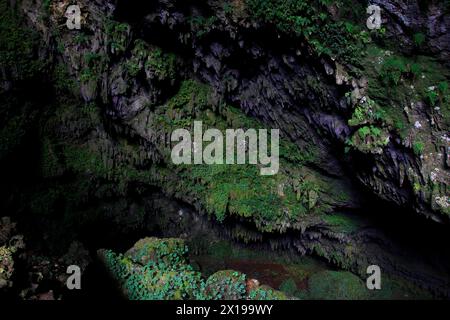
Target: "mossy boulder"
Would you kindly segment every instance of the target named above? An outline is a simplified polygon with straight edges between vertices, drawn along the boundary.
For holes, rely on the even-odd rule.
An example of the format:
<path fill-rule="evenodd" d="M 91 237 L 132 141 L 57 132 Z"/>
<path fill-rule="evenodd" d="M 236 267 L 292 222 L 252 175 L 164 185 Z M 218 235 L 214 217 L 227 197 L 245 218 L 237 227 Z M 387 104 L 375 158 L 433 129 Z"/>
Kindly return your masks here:
<path fill-rule="evenodd" d="M 361 279 L 349 272 L 335 271 L 322 271 L 311 276 L 308 283 L 309 287 L 309 298 L 316 300 L 361 300 L 368 299 L 368 290 Z"/>
<path fill-rule="evenodd" d="M 188 263 L 186 256 L 187 249 L 182 239 L 168 239 L 146 238 L 137 242 L 134 247 L 124 254 L 118 254 L 110 250 L 99 250 L 97 254 L 125 297 L 132 300 L 178 300 L 182 299 L 209 300 L 286 299 L 289 298 L 283 293 L 266 286 L 260 286 L 257 280 L 247 280 L 245 274 L 234 270 L 224 270 L 216 272 L 206 279 Z"/>
<path fill-rule="evenodd" d="M 218 300 L 224 299 L 227 300 L 234 300 L 243 299 L 246 295 L 246 275 L 237 271 L 229 270 L 223 270 L 215 273 L 208 278 L 206 282 L 206 287 L 205 292 L 207 297 L 211 299 Z"/>
<path fill-rule="evenodd" d="M 298 290 L 297 285 L 294 279 L 290 278 L 288 278 L 281 283 L 279 287 L 279 290 L 285 293 L 294 296 L 297 291 Z"/>
<path fill-rule="evenodd" d="M 258 286 L 258 287 L 249 291 L 249 299 L 254 300 L 287 300 L 291 299 L 288 295 L 280 291 L 274 289 L 266 285 L 261 285 L 263 286 Z"/>
<path fill-rule="evenodd" d="M 175 257 L 179 254 L 175 252 L 168 252 L 168 248 L 166 240 L 159 240 L 155 238 L 142 239 L 139 244 L 140 248 L 133 247 L 134 251 L 125 255 L 115 253 L 109 250 L 99 250 L 98 255 L 105 265 L 114 280 L 115 279 L 120 290 L 126 298 L 133 300 L 168 300 L 191 299 L 201 299 L 204 283 L 199 272 L 194 271 L 190 265 L 183 263 Z M 162 252 L 158 251 L 158 247 L 162 248 Z M 146 264 L 142 265 L 145 260 Z"/>
<path fill-rule="evenodd" d="M 144 266 L 151 262 L 156 264 L 161 263 L 171 264 L 173 266 L 187 263 L 186 262 L 186 258 L 187 248 L 183 240 L 174 238 L 162 239 L 152 237 L 150 238 L 145 238 L 140 240 L 130 249 L 125 253 L 125 257 L 129 258 L 134 262 Z"/>

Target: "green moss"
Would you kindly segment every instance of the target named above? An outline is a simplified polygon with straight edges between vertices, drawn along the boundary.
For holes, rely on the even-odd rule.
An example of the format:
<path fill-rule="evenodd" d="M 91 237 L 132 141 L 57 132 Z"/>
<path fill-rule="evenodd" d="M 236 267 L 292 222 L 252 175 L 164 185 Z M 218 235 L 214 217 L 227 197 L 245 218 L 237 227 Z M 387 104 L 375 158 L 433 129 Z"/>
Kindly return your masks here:
<path fill-rule="evenodd" d="M 290 278 L 288 278 L 281 283 L 279 287 L 279 290 L 287 294 L 287 295 L 294 296 L 298 289 L 294 279 Z"/>
<path fill-rule="evenodd" d="M 214 27 L 214 24 L 218 21 L 217 17 L 213 16 L 208 17 L 198 16 L 194 16 L 190 18 L 191 28 L 194 32 L 196 36 L 200 38 L 202 37 L 211 31 Z"/>
<path fill-rule="evenodd" d="M 102 54 L 98 53 L 92 53 L 90 52 L 85 54 L 84 59 L 84 68 L 80 74 L 80 81 L 84 83 L 91 81 L 96 82 L 99 80 L 102 73 L 105 69 L 107 65 L 108 61 L 108 57 Z"/>
<path fill-rule="evenodd" d="M 65 65 L 61 63 L 55 66 L 53 70 L 53 84 L 55 89 L 61 94 L 66 94 L 72 92 L 77 92 L 75 91 L 79 89 L 77 82 L 70 75 L 66 65 Z"/>
<path fill-rule="evenodd" d="M 236 271 L 230 270 L 223 270 L 217 272 L 213 274 L 207 279 L 205 287 L 205 294 L 207 299 L 214 300 L 237 300 L 244 299 L 247 293 L 246 288 L 246 275 Z"/>
<path fill-rule="evenodd" d="M 358 103 L 353 112 L 352 117 L 347 123 L 351 126 L 358 126 L 373 122 L 373 121 L 377 119 L 376 107 L 377 107 L 374 101 L 369 98 L 364 100 L 364 102 L 362 102 Z"/>
<path fill-rule="evenodd" d="M 126 297 L 133 300 L 177 300 L 181 299 L 214 300 L 247 299 L 251 295 L 247 291 L 246 278 L 245 274 L 232 270 L 224 270 L 214 273 L 205 280 L 200 273 L 196 271 L 188 264 L 186 256 L 187 248 L 181 239 L 167 239 L 147 238 L 140 241 L 124 255 L 115 253 L 110 250 L 100 250 L 98 254 Z M 263 295 L 268 300 L 273 296 L 280 298 L 283 294 L 273 291 L 272 295 Z M 261 291 L 272 292 L 271 288 L 261 287 Z"/>
<path fill-rule="evenodd" d="M 187 165 L 175 166 L 171 164 L 170 149 L 166 146 L 159 146 L 166 165 L 155 165 L 145 169 L 138 169 L 130 162 L 124 159 L 134 159 L 134 154 L 139 151 L 128 147 L 125 141 L 115 144 L 116 159 L 120 157 L 124 161 L 112 161 L 107 153 L 101 152 L 102 142 L 86 145 L 63 145 L 61 160 L 70 171 L 80 174 L 116 182 L 118 191 L 125 192 L 129 183 L 135 181 L 147 184 L 162 186 L 167 193 L 176 196 L 194 198 L 211 215 L 222 221 L 229 216 L 237 216 L 253 221 L 260 230 L 265 231 L 284 230 L 287 221 L 294 223 L 300 221 L 305 215 L 326 213 L 330 208 L 327 202 L 334 198 L 338 188 L 328 188 L 328 181 L 300 165 L 314 158 L 309 151 L 304 154 L 294 145 L 282 138 L 281 147 L 281 172 L 274 176 L 261 176 L 258 167 L 253 165 Z M 148 125 L 157 132 L 167 134 L 180 126 L 185 126 L 190 128 L 194 119 L 202 120 L 205 127 L 213 126 L 222 130 L 232 127 L 237 128 L 262 128 L 261 124 L 245 115 L 237 109 L 226 106 L 219 106 L 216 112 L 209 101 L 209 87 L 190 80 L 182 83 L 179 92 L 164 105 L 156 108 L 156 115 Z M 86 110 L 83 114 L 86 124 L 94 128 L 96 122 L 91 120 L 97 118 L 97 108 L 86 105 L 80 110 Z M 63 112 L 58 121 L 66 122 L 76 114 Z"/>
<path fill-rule="evenodd" d="M 308 213 L 319 212 L 325 208 L 320 206 L 322 187 L 320 180 L 314 181 L 313 177 L 303 177 L 297 169 L 301 164 L 314 160 L 313 149 L 303 153 L 294 145 L 283 138 L 280 144 L 282 173 L 275 176 L 260 176 L 258 167 L 251 165 L 209 165 L 179 166 L 174 169 L 182 179 L 177 188 L 177 192 L 186 192 L 200 199 L 209 213 L 214 215 L 219 221 L 223 221 L 227 215 L 235 215 L 254 220 L 259 227 L 267 231 L 273 230 L 283 219 L 290 218 L 294 220 Z M 167 130 L 172 130 L 179 127 L 190 128 L 194 120 L 202 120 L 205 128 L 214 127 L 223 131 L 228 128 L 263 128 L 262 124 L 246 116 L 239 110 L 226 105 L 212 107 L 209 98 L 209 87 L 191 80 L 182 83 L 179 92 L 161 109 L 157 109 L 158 118 L 158 124 Z M 279 195 L 280 185 L 283 189 L 283 194 Z"/>
<path fill-rule="evenodd" d="M 107 44 L 111 52 L 115 54 L 120 54 L 125 52 L 127 48 L 128 44 L 128 37 L 131 29 L 129 25 L 125 23 L 120 23 L 110 19 L 106 19 L 104 24 L 107 37 Z"/>
<path fill-rule="evenodd" d="M 170 265 L 173 267 L 186 263 L 186 257 L 188 249 L 183 240 L 175 238 L 162 239 L 154 238 L 145 238 L 138 241 L 130 250 L 126 252 L 125 256 L 134 262 L 143 265 L 148 265 L 149 263 Z"/>
<path fill-rule="evenodd" d="M 407 65 L 405 60 L 400 57 L 394 56 L 385 59 L 382 65 L 380 75 L 384 83 L 388 87 L 392 85 L 397 86 L 402 78 L 407 74 Z"/>
<path fill-rule="evenodd" d="M 285 218 L 287 212 L 294 219 L 307 213 L 309 209 L 305 208 L 303 200 L 298 198 L 292 186 L 287 186 L 284 191 L 284 197 L 277 194 L 277 190 L 281 177 L 273 177 L 261 176 L 257 167 L 249 165 L 232 166 L 222 165 L 202 165 L 188 168 L 182 172 L 183 183 L 193 183 L 184 186 L 184 190 L 191 190 L 198 196 L 204 197 L 207 211 L 215 215 L 218 220 L 222 221 L 229 214 L 253 219 L 259 228 L 269 231 Z M 306 194 L 309 187 L 305 183 L 300 192 Z"/>
<path fill-rule="evenodd" d="M 267 286 L 264 285 L 252 290 L 251 290 L 249 294 L 249 298 L 252 300 L 288 300 L 289 298 L 286 294 L 280 291 L 275 290 Z"/>
<path fill-rule="evenodd" d="M 413 143 L 413 150 L 415 154 L 419 156 L 419 155 L 423 154 L 423 152 L 425 148 L 425 144 L 423 142 L 417 141 Z"/>
<path fill-rule="evenodd" d="M 28 79 L 34 77 L 41 72 L 45 64 L 38 58 L 37 48 L 38 44 L 38 38 L 37 34 L 22 26 L 20 17 L 9 5 L 7 0 L 0 0 L 0 64 L 9 74 L 12 80 L 17 80 Z"/>
<path fill-rule="evenodd" d="M 333 214 L 323 216 L 323 220 L 330 226 L 335 230 L 339 232 L 350 233 L 354 232 L 360 229 L 364 222 L 354 216 L 350 216 L 345 214 L 335 213 Z"/>
<path fill-rule="evenodd" d="M 309 161 L 313 162 L 315 157 L 310 150 L 303 152 L 286 139 L 281 139 L 281 172 L 274 176 L 261 176 L 258 167 L 253 165 L 186 165 L 178 166 L 172 165 L 170 158 L 170 146 L 158 145 L 160 159 L 156 165 L 147 162 L 148 152 L 137 146 L 131 145 L 125 140 L 119 139 L 112 145 L 100 138 L 83 144 L 72 141 L 66 144 L 54 139 L 44 146 L 44 158 L 50 160 L 44 175 L 74 174 L 81 177 L 88 176 L 92 184 L 109 182 L 115 184 L 114 193 L 122 195 L 126 194 L 129 185 L 136 182 L 148 185 L 158 185 L 168 194 L 185 199 L 195 199 L 195 203 L 221 222 L 232 215 L 252 222 L 262 231 L 284 230 L 287 222 L 294 224 L 301 221 L 306 215 L 319 215 L 330 210 L 329 202 L 337 201 L 336 189 L 341 192 L 342 188 L 329 188 L 329 181 L 301 165 Z M 244 114 L 240 110 L 224 105 L 215 106 L 211 103 L 209 87 L 192 80 L 182 82 L 178 92 L 164 105 L 155 108 L 155 115 L 148 124 L 157 134 L 168 135 L 174 129 L 184 126 L 190 128 L 194 119 L 203 120 L 205 128 L 213 126 L 221 130 L 229 128 L 263 128 L 262 124 Z M 45 128 L 53 128 L 62 134 L 61 139 L 86 136 L 101 124 L 99 113 L 99 107 L 94 104 L 80 104 L 68 101 L 58 107 Z M 246 233 L 238 232 L 240 236 L 247 237 Z M 142 154 L 146 156 L 136 157 Z"/>
<path fill-rule="evenodd" d="M 330 15 L 327 6 L 331 5 L 331 1 L 322 0 L 313 2 L 303 1 L 266 0 L 262 1 L 258 0 L 247 0 L 245 1 L 249 15 L 264 22 L 275 26 L 280 32 L 292 37 L 301 37 L 307 40 L 319 55 L 324 54 L 335 56 L 346 62 L 357 64 L 362 50 L 363 39 L 366 33 L 350 22 L 345 20 L 335 21 Z M 344 7 L 340 0 L 336 8 Z"/>
<path fill-rule="evenodd" d="M 175 79 L 177 74 L 176 67 L 176 61 L 177 59 L 174 53 L 163 53 L 158 47 L 150 52 L 145 66 L 151 72 L 155 74 L 158 79 Z"/>
<path fill-rule="evenodd" d="M 430 106 L 429 112 L 441 114 L 443 125 L 448 126 L 448 110 L 449 106 L 448 99 L 449 95 L 445 91 L 446 84 L 450 75 L 447 68 L 443 67 L 439 62 L 430 57 L 418 55 L 413 57 L 402 56 L 393 54 L 392 52 L 371 44 L 367 51 L 367 55 L 363 62 L 365 73 L 369 80 L 368 95 L 376 102 L 377 108 L 377 113 L 383 126 L 395 131 L 403 138 L 407 137 L 412 129 L 412 125 L 408 121 L 406 114 L 403 111 L 405 105 L 408 106 L 419 101 L 423 101 Z M 443 83 L 443 91 L 439 90 L 439 83 Z M 437 112 L 432 110 L 438 106 Z"/>
<path fill-rule="evenodd" d="M 350 148 L 354 148 L 362 152 L 367 153 L 381 153 L 383 148 L 389 143 L 389 137 L 387 133 L 383 130 L 375 126 L 371 125 L 372 126 L 364 126 L 358 129 L 347 143 Z"/>
<path fill-rule="evenodd" d="M 167 80 L 173 82 L 175 81 L 177 73 L 177 69 L 179 66 L 179 58 L 173 53 L 164 52 L 161 48 L 149 45 L 141 39 L 137 39 L 134 43 L 134 47 L 131 51 L 131 57 L 126 61 L 125 66 L 130 77 L 136 77 L 140 72 L 145 71 L 147 77 L 161 81 Z"/>
<path fill-rule="evenodd" d="M 124 256 L 110 251 L 105 251 L 100 254 L 109 270 L 121 287 L 125 295 L 132 300 L 174 300 L 202 298 L 197 295 L 203 283 L 199 273 L 192 270 L 189 265 L 180 265 L 175 268 L 164 263 L 154 264 L 154 261 L 150 261 L 149 264 L 143 267 L 136 267 L 131 260 Z"/>
<path fill-rule="evenodd" d="M 74 40 L 76 44 L 81 45 L 83 45 L 89 43 L 89 35 L 86 34 L 82 32 L 80 32 L 74 36 Z"/>
<path fill-rule="evenodd" d="M 192 267 L 186 263 L 186 258 L 187 248 L 182 240 L 178 239 L 165 239 L 147 238 L 140 241 L 124 255 L 115 253 L 109 250 L 99 251 L 100 256 L 109 270 L 111 274 L 116 280 L 124 293 L 129 299 L 136 300 L 159 300 L 200 299 L 203 297 L 204 283 L 199 272 L 193 271 Z"/>
<path fill-rule="evenodd" d="M 65 159 L 67 168 L 72 170 L 78 173 L 95 175 L 101 177 L 108 177 L 110 172 L 110 168 L 105 164 L 103 160 L 100 156 L 95 150 L 89 149 L 89 147 L 85 146 L 66 145 L 63 149 L 63 155 Z"/>
<path fill-rule="evenodd" d="M 284 265 L 289 272 L 290 278 L 286 278 L 279 287 L 281 291 L 277 291 L 265 285 L 250 285 L 245 274 L 234 270 L 223 270 L 215 272 L 206 279 L 188 264 L 186 247 L 181 239 L 166 239 L 148 238 L 140 241 L 131 249 L 124 254 L 117 254 L 109 250 L 99 250 L 99 255 L 127 298 L 140 300 L 147 299 L 224 299 L 285 300 L 294 294 L 298 297 L 304 299 L 358 300 L 363 299 L 405 299 L 418 298 L 427 299 L 431 298 L 430 294 L 418 288 L 411 284 L 387 275 L 383 276 L 382 290 L 369 291 L 361 279 L 349 272 L 337 271 L 330 271 L 325 266 L 305 257 L 293 264 Z M 299 289 L 295 281 L 303 281 L 308 279 L 308 287 Z M 248 259 L 246 254 L 242 259 Z"/>
<path fill-rule="evenodd" d="M 309 298 L 316 300 L 363 300 L 368 299 L 368 291 L 363 281 L 356 276 L 349 272 L 331 271 L 324 271 L 312 275 L 309 280 Z"/>

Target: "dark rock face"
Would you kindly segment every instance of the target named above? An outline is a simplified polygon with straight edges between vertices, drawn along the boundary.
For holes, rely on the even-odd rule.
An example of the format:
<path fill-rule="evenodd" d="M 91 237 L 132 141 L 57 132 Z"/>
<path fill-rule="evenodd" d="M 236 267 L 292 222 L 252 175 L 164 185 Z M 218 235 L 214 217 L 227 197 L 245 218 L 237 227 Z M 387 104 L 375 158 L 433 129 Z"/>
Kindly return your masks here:
<path fill-rule="evenodd" d="M 379 5 L 383 10 L 384 20 L 387 22 L 390 36 L 395 41 L 400 41 L 402 50 L 411 51 L 414 46 L 414 42 L 412 38 L 412 34 L 421 32 L 426 35 L 427 49 L 441 58 L 443 62 L 448 63 L 450 55 L 450 35 L 449 31 L 450 25 L 450 13 L 448 5 L 445 1 L 436 1 L 432 2 L 424 1 L 394 1 L 376 0 L 372 3 Z"/>
<path fill-rule="evenodd" d="M 192 52 L 194 71 L 201 79 L 214 87 L 217 94 L 239 106 L 248 114 L 257 117 L 269 126 L 279 128 L 302 148 L 306 141 L 313 141 L 320 151 L 320 160 L 315 163 L 331 175 L 341 175 L 343 165 L 352 168 L 354 177 L 380 197 L 398 205 L 412 207 L 419 213 L 438 221 L 448 221 L 448 217 L 434 204 L 437 194 L 427 197 L 415 195 L 411 186 L 419 180 L 428 184 L 433 169 L 446 170 L 439 162 L 442 155 L 434 154 L 424 159 L 420 159 L 404 149 L 404 143 L 397 143 L 394 137 L 382 153 L 374 155 L 353 156 L 333 155 L 330 146 L 342 145 L 341 151 L 352 130 L 346 122 L 351 109 L 344 96 L 345 92 L 357 90 L 364 93 L 364 80 L 342 81 L 340 73 L 341 66 L 332 61 L 318 60 L 308 52 L 307 48 L 292 43 L 271 33 L 259 26 L 229 21 L 218 12 L 219 22 L 212 34 L 200 39 L 194 38 L 185 43 L 174 37 L 169 39 L 179 47 Z M 442 7 L 435 5 L 423 8 L 417 3 L 379 2 L 387 13 L 388 25 L 392 33 L 406 41 L 405 48 L 414 46 L 406 38 L 412 31 L 424 27 L 428 28 L 427 38 L 431 46 L 439 44 L 435 49 L 444 57 L 448 54 L 449 34 L 446 30 L 447 15 Z M 141 14 L 149 41 L 160 41 L 150 31 L 164 29 L 176 34 L 188 28 L 188 12 L 179 7 L 161 1 L 155 13 Z M 441 192 L 445 192 L 449 181 L 449 174 L 445 173 L 438 178 Z M 435 149 L 446 149 L 447 141 L 438 141 Z M 438 131 L 430 135 L 443 135 L 445 131 Z M 440 19 L 429 12 L 440 12 Z M 426 114 L 422 114 L 422 121 L 426 121 Z M 212 3 L 211 8 L 218 10 Z"/>
<path fill-rule="evenodd" d="M 422 218 L 426 217 L 443 224 L 448 224 L 448 185 L 450 181 L 448 170 L 448 133 L 446 129 L 432 126 L 429 112 L 424 105 L 416 100 L 410 126 L 418 122 L 423 124 L 425 135 L 434 151 L 419 157 L 411 151 L 411 143 L 403 141 L 392 133 L 388 133 L 389 142 L 382 150 L 365 153 L 353 150 L 349 153 L 344 152 L 346 143 L 356 131 L 348 124 L 355 106 L 346 95 L 349 91 L 358 101 L 368 97 L 366 76 L 349 76 L 349 67 L 327 56 L 317 57 L 306 42 L 293 43 L 290 38 L 247 18 L 230 18 L 225 15 L 219 1 L 208 1 L 198 4 L 159 0 L 150 4 L 137 1 L 130 5 L 128 1 L 97 1 L 80 1 L 87 20 L 84 27 L 89 35 L 89 42 L 75 42 L 74 33 L 62 29 L 59 40 L 66 44 L 58 54 L 52 49 L 42 54 L 59 58 L 68 67 L 72 76 L 83 78 L 86 69 L 95 69 L 99 75 L 83 81 L 77 94 L 86 102 L 101 102 L 106 119 L 114 122 L 115 130 L 127 138 L 139 141 L 145 160 L 161 161 L 162 156 L 157 143 L 158 133 L 146 127 L 149 118 L 154 117 L 153 108 L 164 103 L 172 96 L 184 77 L 196 77 L 213 88 L 211 100 L 216 103 L 225 101 L 238 107 L 249 116 L 259 119 L 268 127 L 280 129 L 284 137 L 294 142 L 301 150 L 316 149 L 316 159 L 304 165 L 310 170 L 333 180 L 351 191 L 351 199 L 331 202 L 334 211 L 359 209 L 367 193 L 396 206 L 413 211 Z M 378 263 L 387 271 L 415 281 L 448 297 L 448 273 L 437 274 L 435 269 L 419 263 L 412 269 L 402 264 L 408 258 L 400 254 L 404 248 L 378 230 L 365 226 L 350 235 L 339 232 L 315 217 L 307 217 L 295 231 L 287 222 L 282 235 L 269 235 L 265 238 L 245 221 L 232 221 L 236 227 L 223 231 L 231 236 L 241 227 L 254 242 L 266 240 L 275 248 L 287 248 L 303 254 L 313 252 L 340 266 L 364 275 L 367 264 Z M 410 34 L 425 30 L 427 48 L 443 61 L 448 61 L 450 50 L 449 14 L 440 4 L 424 5 L 418 2 L 373 1 L 382 7 L 389 37 L 398 41 L 405 52 L 411 52 L 415 48 Z M 150 52 L 154 46 L 167 48 L 183 57 L 182 61 L 174 61 L 175 78 L 167 80 L 148 66 L 141 51 Z M 48 48 L 56 46 L 50 32 L 61 20 L 55 11 L 47 24 L 41 22 L 41 1 L 36 5 L 31 1 L 25 0 L 19 3 L 28 23 L 40 33 Z M 191 16 L 201 14 L 216 16 L 216 21 L 205 36 L 191 30 Z M 99 125 L 94 136 L 105 143 L 105 153 L 111 153 L 113 163 L 119 157 L 111 133 Z M 120 40 L 105 32 L 104 17 L 125 23 L 128 28 L 119 32 Z M 178 198 L 202 211 L 195 196 L 175 194 Z M 214 227 L 190 213 L 189 222 L 196 222 L 198 228 L 209 229 Z M 145 71 L 138 76 L 132 76 L 133 66 Z M 415 190 L 415 183 L 432 191 L 424 192 Z M 85 60 L 86 55 L 91 55 L 94 63 Z M 68 3 L 60 1 L 62 9 Z"/>

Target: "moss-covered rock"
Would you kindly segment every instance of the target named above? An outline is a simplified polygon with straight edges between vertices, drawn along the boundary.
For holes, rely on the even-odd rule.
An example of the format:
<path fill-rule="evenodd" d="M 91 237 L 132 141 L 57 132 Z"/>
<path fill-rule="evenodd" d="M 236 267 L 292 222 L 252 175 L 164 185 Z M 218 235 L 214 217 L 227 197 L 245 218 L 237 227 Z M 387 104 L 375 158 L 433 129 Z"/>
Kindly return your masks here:
<path fill-rule="evenodd" d="M 287 300 L 291 299 L 288 295 L 281 291 L 275 290 L 272 288 L 265 285 L 263 285 L 251 290 L 249 293 L 249 298 L 253 300 Z"/>
<path fill-rule="evenodd" d="M 309 299 L 328 300 L 353 300 L 368 299 L 368 290 L 362 280 L 350 272 L 336 271 L 325 271 L 312 275 L 309 279 L 308 283 L 309 291 Z"/>
<path fill-rule="evenodd" d="M 213 274 L 206 280 L 205 291 L 206 296 L 210 299 L 217 300 L 237 300 L 244 299 L 246 295 L 246 275 L 236 271 L 230 270 L 222 270 L 224 271 L 219 271 Z"/>
<path fill-rule="evenodd" d="M 186 258 L 187 248 L 182 239 L 168 239 L 148 238 L 140 240 L 130 249 L 126 252 L 124 256 L 130 259 L 134 262 L 144 266 L 152 262 L 156 264 L 162 263 L 174 266 L 186 263 Z"/>
<path fill-rule="evenodd" d="M 134 300 L 198 299 L 217 300 L 266 299 L 287 299 L 287 296 L 266 286 L 249 286 L 245 274 L 232 270 L 217 271 L 206 279 L 187 262 L 186 257 L 187 250 L 182 239 L 168 239 L 146 238 L 139 241 L 124 255 L 115 253 L 110 250 L 99 250 L 98 255 L 126 298 Z"/>

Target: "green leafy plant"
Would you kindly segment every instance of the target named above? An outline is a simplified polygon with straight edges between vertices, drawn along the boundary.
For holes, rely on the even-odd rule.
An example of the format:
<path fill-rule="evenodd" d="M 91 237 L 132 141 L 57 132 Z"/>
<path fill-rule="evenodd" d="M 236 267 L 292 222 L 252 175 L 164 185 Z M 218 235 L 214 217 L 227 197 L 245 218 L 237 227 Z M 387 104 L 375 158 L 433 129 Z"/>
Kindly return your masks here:
<path fill-rule="evenodd" d="M 188 250 L 182 239 L 168 239 L 146 238 L 139 241 L 129 250 L 124 254 L 118 254 L 110 250 L 99 250 L 98 254 L 114 279 L 116 280 L 123 293 L 131 300 L 192 300 L 247 299 L 252 297 L 247 287 L 245 274 L 232 270 L 224 270 L 214 273 L 205 280 L 199 272 L 195 271 L 192 266 L 188 264 L 187 255 Z M 270 299 L 274 298 L 287 299 L 286 295 L 264 286 L 257 288 L 262 291 L 258 294 L 260 299 Z"/>
<path fill-rule="evenodd" d="M 79 33 L 75 35 L 74 38 L 75 43 L 82 45 L 88 43 L 89 39 L 89 36 L 84 33 Z"/>
<path fill-rule="evenodd" d="M 128 44 L 128 35 L 130 31 L 130 26 L 125 23 L 120 23 L 110 19 L 105 19 L 105 25 L 106 33 L 108 38 L 107 43 L 110 49 L 113 54 L 119 54 L 125 52 Z"/>
<path fill-rule="evenodd" d="M 389 137 L 387 133 L 379 127 L 372 125 L 368 126 L 364 126 L 358 129 L 353 135 L 347 142 L 347 147 L 346 152 L 353 148 L 365 153 L 381 153 L 383 148 L 387 145 L 389 141 Z"/>
<path fill-rule="evenodd" d="M 160 48 L 155 48 L 149 52 L 147 60 L 145 64 L 146 69 L 153 73 L 157 78 L 161 80 L 168 79 L 173 80 L 176 76 L 176 65 L 177 59 L 174 53 L 164 53 Z"/>
<path fill-rule="evenodd" d="M 332 2 L 323 0 L 312 2 L 305 1 L 263 0 L 246 0 L 246 5 L 251 16 L 266 23 L 274 25 L 280 32 L 289 36 L 302 37 L 307 40 L 319 55 L 324 54 L 336 56 L 345 61 L 357 64 L 361 53 L 362 45 L 368 36 L 355 25 L 349 22 L 342 21 L 338 22 L 332 19 L 329 14 L 327 8 Z M 338 6 L 342 4 L 340 0 Z"/>
<path fill-rule="evenodd" d="M 95 81 L 95 82 L 99 80 L 101 74 L 106 66 L 108 59 L 107 57 L 99 53 L 88 52 L 84 57 L 84 68 L 80 74 L 80 78 L 81 82 L 85 83 L 91 81 Z"/>
<path fill-rule="evenodd" d="M 208 18 L 201 16 L 192 16 L 190 20 L 192 29 L 195 33 L 197 37 L 201 38 L 213 29 L 214 25 L 217 21 L 217 17 L 213 16 L 207 17 Z"/>
<path fill-rule="evenodd" d="M 407 66 L 405 62 L 402 58 L 394 56 L 395 57 L 390 57 L 386 59 L 383 63 L 381 71 L 381 76 L 386 85 L 398 85 L 401 79 L 408 71 Z"/>
<path fill-rule="evenodd" d="M 413 150 L 416 155 L 420 155 L 424 153 L 423 152 L 425 148 L 425 147 L 424 143 L 420 141 L 417 141 L 413 143 Z"/>
<path fill-rule="evenodd" d="M 431 107 L 435 107 L 437 104 L 439 96 L 438 92 L 434 89 L 428 89 L 426 95 L 427 101 L 430 105 Z"/>
<path fill-rule="evenodd" d="M 448 82 L 444 82 L 444 81 L 439 83 L 437 89 L 438 89 L 439 97 L 441 104 L 448 103 L 450 100 L 450 93 L 449 86 Z"/>

